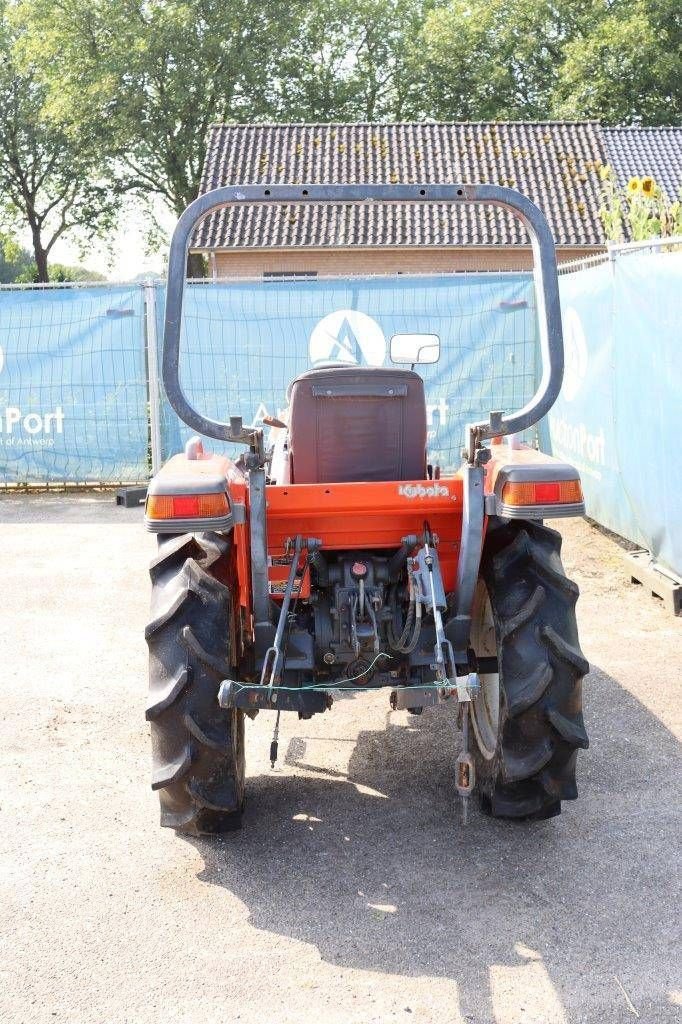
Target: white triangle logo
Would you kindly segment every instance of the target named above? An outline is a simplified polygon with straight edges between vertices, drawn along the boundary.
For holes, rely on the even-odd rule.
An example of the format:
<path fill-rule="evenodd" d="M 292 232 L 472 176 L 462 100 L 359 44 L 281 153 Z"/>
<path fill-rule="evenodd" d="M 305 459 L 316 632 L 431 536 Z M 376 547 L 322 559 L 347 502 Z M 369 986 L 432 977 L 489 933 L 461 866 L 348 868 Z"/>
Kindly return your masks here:
<path fill-rule="evenodd" d="M 366 314 L 355 310 L 339 310 L 329 314 L 319 321 L 310 335 L 309 344 L 310 361 L 314 365 L 323 362 L 339 362 L 349 365 L 383 366 L 386 354 L 386 340 L 379 324 Z"/>

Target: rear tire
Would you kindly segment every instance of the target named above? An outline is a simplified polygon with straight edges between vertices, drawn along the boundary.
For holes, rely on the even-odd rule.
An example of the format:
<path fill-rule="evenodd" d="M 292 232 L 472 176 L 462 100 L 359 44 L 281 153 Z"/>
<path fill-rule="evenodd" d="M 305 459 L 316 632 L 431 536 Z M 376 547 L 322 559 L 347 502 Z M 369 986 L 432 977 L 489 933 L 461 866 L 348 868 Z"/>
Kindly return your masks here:
<path fill-rule="evenodd" d="M 477 786 L 483 809 L 497 818 L 542 819 L 561 813 L 561 801 L 578 797 L 575 776 L 577 749 L 589 746 L 582 713 L 582 678 L 590 668 L 579 647 L 575 609 L 579 588 L 566 577 L 560 558 L 561 534 L 536 522 L 525 521 L 507 524 L 491 531 L 486 539 L 472 620 L 472 645 L 479 656 L 488 656 L 496 646 L 499 673 L 481 677 L 481 690 L 472 707 Z"/>
<path fill-rule="evenodd" d="M 216 698 L 221 680 L 233 675 L 232 598 L 230 584 L 231 538 L 221 533 L 160 536 L 159 552 L 149 568 L 152 581 L 151 619 L 146 631 L 150 657 L 150 690 L 146 716 L 151 725 L 153 767 L 151 787 L 159 792 L 162 825 L 193 835 L 211 834 L 239 829 L 244 803 L 244 717 L 242 711 L 221 709 Z"/>

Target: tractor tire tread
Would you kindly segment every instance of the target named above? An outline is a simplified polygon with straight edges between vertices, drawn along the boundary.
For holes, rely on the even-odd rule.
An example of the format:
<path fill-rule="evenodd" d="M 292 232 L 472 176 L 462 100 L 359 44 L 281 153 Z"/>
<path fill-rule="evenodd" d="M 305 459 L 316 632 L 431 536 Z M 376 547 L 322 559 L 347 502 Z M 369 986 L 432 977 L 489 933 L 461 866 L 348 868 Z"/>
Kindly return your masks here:
<path fill-rule="evenodd" d="M 553 678 L 553 671 L 551 665 L 542 662 L 537 667 L 517 689 L 513 694 L 507 694 L 507 703 L 509 715 L 516 716 L 531 707 L 542 697 Z"/>
<path fill-rule="evenodd" d="M 230 751 L 230 742 L 229 738 L 214 732 L 213 733 L 202 727 L 191 714 L 187 713 L 183 719 L 187 731 L 200 743 L 207 747 L 226 753 Z"/>
<path fill-rule="evenodd" d="M 567 641 L 551 626 L 543 626 L 541 631 L 543 639 L 556 657 L 575 669 L 581 676 L 586 674 L 589 670 L 589 664 L 576 644 L 572 644 Z"/>
<path fill-rule="evenodd" d="M 502 703 L 497 753 L 487 763 L 476 751 L 480 798 L 483 809 L 497 817 L 520 819 L 545 819 L 561 812 L 561 801 L 577 798 L 575 775 L 577 749 L 587 747 L 588 740 L 582 717 L 582 678 L 590 668 L 579 647 L 575 610 L 578 587 L 565 577 L 560 557 L 561 535 L 539 523 L 523 521 L 501 525 L 489 533 L 482 559 L 481 572 L 489 593 L 497 634 Z"/>
<path fill-rule="evenodd" d="M 549 738 L 545 737 L 536 743 L 533 748 L 524 753 L 508 750 L 504 752 L 503 761 L 503 774 L 506 782 L 513 782 L 527 779 L 537 775 L 548 763 L 554 754 L 554 746 Z"/>
<path fill-rule="evenodd" d="M 234 830 L 240 826 L 244 800 L 244 768 L 243 713 L 221 709 L 217 702 L 218 680 L 233 673 L 230 646 L 231 587 L 226 583 L 231 571 L 231 536 L 214 533 L 159 537 L 158 555 L 151 563 L 152 594 L 150 623 L 145 631 L 150 655 L 150 695 L 146 713 L 152 733 L 152 788 L 159 793 L 162 825 L 195 836 Z"/>
<path fill-rule="evenodd" d="M 500 625 L 503 630 L 503 638 L 506 639 L 512 636 L 530 620 L 534 618 L 545 597 L 545 591 L 543 587 L 538 585 L 530 596 L 516 613 L 508 618 Z"/>
<path fill-rule="evenodd" d="M 186 747 L 181 753 L 177 760 L 164 763 L 158 763 L 154 768 L 152 775 L 152 782 L 151 786 L 152 790 L 158 790 L 169 786 L 176 782 L 186 774 L 191 764 L 192 758 L 191 748 Z"/>
<path fill-rule="evenodd" d="M 207 670 L 222 680 L 230 677 L 231 673 L 231 668 L 228 662 L 224 659 L 213 655 L 199 642 L 194 631 L 191 626 L 185 626 L 182 631 L 182 641 L 187 648 L 205 668 Z"/>
<path fill-rule="evenodd" d="M 563 739 L 574 747 L 585 749 L 589 748 L 589 739 L 581 716 L 570 717 L 563 714 L 555 708 L 549 707 L 546 712 L 547 716 L 554 727 Z"/>
<path fill-rule="evenodd" d="M 168 679 L 164 685 L 156 687 L 150 695 L 150 700 L 147 705 L 145 713 L 147 721 L 153 721 L 178 698 L 186 686 L 189 679 L 189 673 L 187 668 L 182 668 Z"/>

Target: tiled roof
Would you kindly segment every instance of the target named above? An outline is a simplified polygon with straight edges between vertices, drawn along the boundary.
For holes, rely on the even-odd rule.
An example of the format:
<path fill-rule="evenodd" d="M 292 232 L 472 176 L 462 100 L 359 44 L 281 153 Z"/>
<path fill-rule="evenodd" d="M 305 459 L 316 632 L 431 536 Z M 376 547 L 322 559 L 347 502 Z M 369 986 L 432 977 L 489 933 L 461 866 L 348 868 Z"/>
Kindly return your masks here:
<path fill-rule="evenodd" d="M 486 123 L 311 124 L 287 125 L 216 125 L 211 128 L 200 192 L 226 185 L 258 183 L 434 183 L 438 182 L 495 183 L 514 187 L 534 201 L 547 215 L 557 244 L 583 247 L 604 245 L 604 233 L 597 213 L 601 204 L 598 168 L 607 161 L 598 122 L 502 122 Z M 504 212 L 474 208 L 406 204 L 393 206 L 254 206 L 224 210 L 205 219 L 198 229 L 192 248 L 204 249 L 288 247 L 498 245 L 527 244 L 527 235 L 519 222 Z"/>
<path fill-rule="evenodd" d="M 602 129 L 609 163 L 613 168 L 620 184 L 625 186 L 630 178 L 651 175 L 667 195 L 670 201 L 677 199 L 682 185 L 682 127 L 619 127 Z"/>

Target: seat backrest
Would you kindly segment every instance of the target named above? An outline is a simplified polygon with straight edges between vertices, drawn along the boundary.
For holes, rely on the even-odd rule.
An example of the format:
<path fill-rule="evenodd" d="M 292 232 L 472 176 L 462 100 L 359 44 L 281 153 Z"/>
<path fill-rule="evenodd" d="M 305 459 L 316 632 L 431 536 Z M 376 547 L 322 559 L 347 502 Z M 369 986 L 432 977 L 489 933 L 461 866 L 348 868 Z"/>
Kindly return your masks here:
<path fill-rule="evenodd" d="M 289 435 L 292 483 L 353 482 L 424 479 L 426 474 L 426 408 L 423 382 L 417 374 L 408 370 L 360 367 L 336 367 L 308 371 L 294 380 L 290 388 Z"/>

